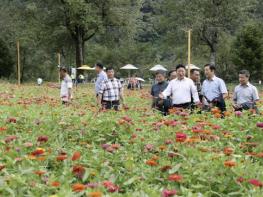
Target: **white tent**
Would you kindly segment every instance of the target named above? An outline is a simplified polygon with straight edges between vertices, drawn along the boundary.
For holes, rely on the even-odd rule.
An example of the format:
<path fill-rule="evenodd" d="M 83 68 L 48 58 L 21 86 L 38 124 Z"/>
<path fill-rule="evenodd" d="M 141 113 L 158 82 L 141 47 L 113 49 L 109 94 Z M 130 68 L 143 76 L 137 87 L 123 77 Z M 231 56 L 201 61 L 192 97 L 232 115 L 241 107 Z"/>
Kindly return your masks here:
<path fill-rule="evenodd" d="M 133 65 L 129 64 L 128 64 L 124 66 L 119 69 L 128 70 L 137 70 L 138 68 Z"/>
<path fill-rule="evenodd" d="M 190 69 L 191 71 L 193 69 L 200 70 L 200 68 L 193 64 L 190 64 Z M 186 65 L 186 70 L 188 70 L 189 66 L 189 65 Z"/>
<path fill-rule="evenodd" d="M 156 65 L 149 70 L 151 71 L 159 71 L 157 70 L 167 71 L 167 70 L 164 66 L 160 65 Z"/>

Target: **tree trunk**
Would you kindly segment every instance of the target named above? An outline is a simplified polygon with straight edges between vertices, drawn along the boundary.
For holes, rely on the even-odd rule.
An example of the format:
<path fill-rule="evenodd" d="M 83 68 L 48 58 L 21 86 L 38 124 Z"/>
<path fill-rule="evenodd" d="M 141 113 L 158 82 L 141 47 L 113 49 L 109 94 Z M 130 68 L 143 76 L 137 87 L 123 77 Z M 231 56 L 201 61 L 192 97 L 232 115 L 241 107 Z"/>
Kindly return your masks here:
<path fill-rule="evenodd" d="M 75 41 L 76 53 L 76 65 L 77 67 L 81 67 L 84 63 L 84 53 L 83 55 L 84 48 L 84 44 L 85 42 L 83 38 L 83 32 L 81 28 L 77 27 L 76 28 L 76 37 Z"/>
<path fill-rule="evenodd" d="M 216 65 L 216 52 L 211 50 L 210 55 L 210 64 L 215 65 Z"/>

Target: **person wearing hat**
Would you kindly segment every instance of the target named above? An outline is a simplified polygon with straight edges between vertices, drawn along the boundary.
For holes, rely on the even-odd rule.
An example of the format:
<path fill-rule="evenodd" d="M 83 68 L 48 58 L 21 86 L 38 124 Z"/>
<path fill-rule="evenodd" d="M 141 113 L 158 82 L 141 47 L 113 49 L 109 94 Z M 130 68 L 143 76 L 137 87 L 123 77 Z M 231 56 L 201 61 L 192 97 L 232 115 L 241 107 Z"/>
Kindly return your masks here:
<path fill-rule="evenodd" d="M 72 96 L 72 89 L 73 85 L 72 80 L 69 75 L 68 76 L 67 69 L 65 67 L 61 67 L 60 70 L 61 86 L 60 95 L 62 102 L 62 104 L 66 104 L 70 103 L 73 97 Z"/>

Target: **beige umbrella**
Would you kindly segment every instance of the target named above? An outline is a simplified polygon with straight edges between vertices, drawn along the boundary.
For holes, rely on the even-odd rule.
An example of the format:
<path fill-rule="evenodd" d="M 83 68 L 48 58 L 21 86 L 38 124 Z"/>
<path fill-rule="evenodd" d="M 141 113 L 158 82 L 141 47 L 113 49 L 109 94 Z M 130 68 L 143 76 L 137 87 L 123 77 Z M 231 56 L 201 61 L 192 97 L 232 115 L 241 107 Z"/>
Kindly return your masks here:
<path fill-rule="evenodd" d="M 138 68 L 131 64 L 128 64 L 124 66 L 119 69 L 125 70 L 129 70 L 129 78 L 130 76 L 130 70 L 137 70 Z"/>
<path fill-rule="evenodd" d="M 76 68 L 79 70 L 94 70 L 92 68 L 87 65 L 81 65 L 83 66 Z"/>
<path fill-rule="evenodd" d="M 200 68 L 193 64 L 190 64 L 190 69 L 191 71 L 193 69 L 200 70 Z M 189 65 L 186 65 L 186 70 L 188 70 L 189 66 Z"/>
<path fill-rule="evenodd" d="M 155 71 L 153 72 L 161 70 L 163 71 L 167 71 L 167 70 L 164 66 L 160 65 L 156 65 L 149 70 L 151 71 Z"/>

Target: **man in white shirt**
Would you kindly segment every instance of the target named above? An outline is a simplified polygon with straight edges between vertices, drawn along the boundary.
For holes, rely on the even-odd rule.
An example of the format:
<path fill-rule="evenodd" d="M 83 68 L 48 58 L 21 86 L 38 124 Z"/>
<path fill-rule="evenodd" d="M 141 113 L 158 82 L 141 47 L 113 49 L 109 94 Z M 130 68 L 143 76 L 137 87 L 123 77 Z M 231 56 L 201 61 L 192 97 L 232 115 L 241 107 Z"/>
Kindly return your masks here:
<path fill-rule="evenodd" d="M 216 70 L 215 66 L 210 64 L 206 64 L 204 67 L 205 71 L 206 78 L 207 78 L 203 83 L 201 93 L 203 96 L 203 104 L 205 105 L 204 109 L 209 109 L 213 107 L 218 107 L 221 111 L 222 112 L 226 111 L 226 106 L 225 101 L 224 99 L 228 96 L 228 92 L 224 81 L 222 79 L 215 76 L 215 70 Z"/>
<path fill-rule="evenodd" d="M 67 69 L 63 67 L 61 67 L 60 70 L 61 86 L 60 96 L 62 101 L 62 104 L 67 104 L 71 102 L 72 96 L 72 89 L 73 85 L 72 80 L 68 74 L 67 73 Z"/>
<path fill-rule="evenodd" d="M 249 83 L 250 74 L 249 71 L 245 70 L 241 70 L 239 73 L 239 80 L 240 84 L 239 85 L 235 87 L 233 99 L 234 103 L 233 106 L 236 111 L 240 111 L 244 110 L 253 109 L 257 110 L 256 103 L 258 100 L 259 102 L 259 97 L 258 92 L 256 87 Z"/>
<path fill-rule="evenodd" d="M 189 109 L 191 108 L 191 99 L 193 96 L 194 103 L 199 106 L 200 102 L 197 90 L 192 80 L 186 77 L 185 76 L 186 70 L 184 65 L 180 64 L 176 66 L 176 68 L 177 78 L 170 81 L 168 87 L 161 93 L 160 93 L 159 97 L 163 99 L 169 97 L 167 96 L 171 96 L 172 100 L 173 107 L 175 107 Z"/>

